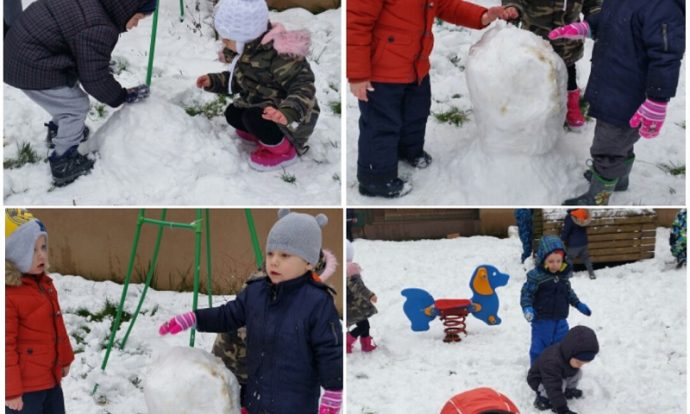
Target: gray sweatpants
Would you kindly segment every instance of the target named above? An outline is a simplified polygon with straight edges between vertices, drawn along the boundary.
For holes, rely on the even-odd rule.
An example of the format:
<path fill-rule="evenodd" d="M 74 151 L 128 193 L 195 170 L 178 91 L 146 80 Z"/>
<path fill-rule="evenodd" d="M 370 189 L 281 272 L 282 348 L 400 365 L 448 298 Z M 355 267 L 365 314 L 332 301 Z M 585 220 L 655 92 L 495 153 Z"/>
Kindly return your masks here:
<path fill-rule="evenodd" d="M 633 147 L 640 137 L 638 129 L 627 127 L 618 127 L 599 120 L 596 123 L 593 142 L 590 151 L 593 162 L 593 167 L 598 174 L 609 180 L 622 177 L 628 174 L 633 164 L 625 161 L 634 157 Z"/>
<path fill-rule="evenodd" d="M 562 388 L 563 392 L 567 387 L 568 389 L 577 388 L 578 384 L 582 377 L 582 369 L 579 369 L 577 373 L 574 376 L 563 379 Z M 538 393 L 540 397 L 549 398 L 542 383 L 540 383 L 538 387 Z"/>
<path fill-rule="evenodd" d="M 587 244 L 583 246 L 567 247 L 566 250 L 568 257 L 574 260 L 575 258 L 580 257 L 582 260 L 590 276 L 590 277 L 594 276 L 593 266 L 589 256 L 588 248 Z"/>
<path fill-rule="evenodd" d="M 58 126 L 57 136 L 53 139 L 56 155 L 61 155 L 73 146 L 78 145 L 83 137 L 85 124 L 85 120 L 90 108 L 88 95 L 83 91 L 78 82 L 72 87 L 63 87 L 41 90 L 22 90 L 28 97 L 48 112 L 52 117 L 52 122 Z"/>

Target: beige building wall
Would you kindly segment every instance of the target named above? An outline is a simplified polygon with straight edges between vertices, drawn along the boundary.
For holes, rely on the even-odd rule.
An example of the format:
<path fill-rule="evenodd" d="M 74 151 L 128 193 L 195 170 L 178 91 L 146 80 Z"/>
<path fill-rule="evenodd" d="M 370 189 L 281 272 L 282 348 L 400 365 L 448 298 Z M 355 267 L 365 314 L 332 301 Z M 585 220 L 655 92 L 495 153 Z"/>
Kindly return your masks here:
<path fill-rule="evenodd" d="M 122 283 L 126 274 L 136 228 L 139 209 L 45 209 L 31 208 L 31 212 L 45 223 L 49 236 L 50 270 L 68 275 L 79 275 L 92 280 L 107 280 Z M 210 209 L 210 219 L 212 287 L 214 294 L 235 294 L 245 280 L 257 267 L 244 209 Z M 159 290 L 193 291 L 195 238 L 193 230 L 164 228 L 156 270 L 152 286 Z M 339 264 L 343 263 L 343 214 L 341 209 L 293 209 L 292 211 L 314 214 L 325 213 L 330 221 L 323 230 L 323 247 L 334 252 Z M 144 283 L 148 267 L 151 262 L 158 229 L 157 225 L 143 224 L 132 274 L 132 283 Z M 264 256 L 265 241 L 271 226 L 276 222 L 278 209 L 251 209 L 259 242 Z M 343 268 L 340 264 L 328 283 L 338 291 L 336 298 L 337 308 L 342 315 L 343 297 Z M 191 223 L 196 219 L 195 209 L 168 209 L 167 220 L 176 222 Z M 202 233 L 201 272 L 201 291 L 206 292 L 206 248 L 205 233 Z M 152 209 L 144 211 L 147 218 L 160 219 L 162 209 Z"/>

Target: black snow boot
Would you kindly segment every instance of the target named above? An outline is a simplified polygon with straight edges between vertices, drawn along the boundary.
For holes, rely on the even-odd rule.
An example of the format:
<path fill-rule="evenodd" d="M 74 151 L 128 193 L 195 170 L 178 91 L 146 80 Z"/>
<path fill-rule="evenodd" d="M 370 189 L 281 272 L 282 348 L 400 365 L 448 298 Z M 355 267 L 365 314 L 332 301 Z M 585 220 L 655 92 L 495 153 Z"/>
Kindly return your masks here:
<path fill-rule="evenodd" d="M 582 398 L 583 394 L 583 393 L 580 389 L 574 388 L 566 388 L 564 392 L 564 395 L 566 399 L 573 399 L 573 398 L 577 399 Z"/>
<path fill-rule="evenodd" d="M 543 411 L 548 410 L 552 408 L 550 401 L 547 397 L 543 397 L 539 395 L 538 394 L 534 402 L 534 407 L 541 411 Z"/>
<path fill-rule="evenodd" d="M 58 132 L 58 125 L 57 125 L 51 121 L 47 122 L 49 123 L 44 123 L 44 126 L 48 128 L 46 139 L 49 149 L 54 149 L 55 145 L 53 141 L 56 136 L 57 136 Z M 80 142 L 84 142 L 88 139 L 90 132 L 89 128 L 84 125 L 83 136 Z"/>
<path fill-rule="evenodd" d="M 430 166 L 432 162 L 432 158 L 426 151 L 422 151 L 421 155 L 411 158 L 403 158 L 404 161 L 413 167 L 419 169 L 424 169 Z"/>
<path fill-rule="evenodd" d="M 610 196 L 611 196 L 618 181 L 618 177 L 610 180 L 600 176 L 593 168 L 591 169 L 592 177 L 589 190 L 585 193 L 577 197 L 565 200 L 563 205 L 588 205 L 593 206 L 608 205 Z"/>
<path fill-rule="evenodd" d="M 93 167 L 94 161 L 83 155 L 78 152 L 77 146 L 73 146 L 66 152 L 59 157 L 54 153 L 48 158 L 50 165 L 53 178 L 54 186 L 61 187 L 71 183 L 81 176 L 89 173 Z"/>
<path fill-rule="evenodd" d="M 399 198 L 409 193 L 412 189 L 411 185 L 399 178 L 395 178 L 383 183 L 378 183 L 366 184 L 359 182 L 359 193 L 365 196 L 391 198 Z"/>
<path fill-rule="evenodd" d="M 629 186 L 629 176 L 635 159 L 634 155 L 624 161 L 625 168 L 625 172 L 619 179 L 613 191 L 626 191 Z M 589 169 L 583 174 L 586 180 L 591 182 L 592 174 L 591 168 Z"/>

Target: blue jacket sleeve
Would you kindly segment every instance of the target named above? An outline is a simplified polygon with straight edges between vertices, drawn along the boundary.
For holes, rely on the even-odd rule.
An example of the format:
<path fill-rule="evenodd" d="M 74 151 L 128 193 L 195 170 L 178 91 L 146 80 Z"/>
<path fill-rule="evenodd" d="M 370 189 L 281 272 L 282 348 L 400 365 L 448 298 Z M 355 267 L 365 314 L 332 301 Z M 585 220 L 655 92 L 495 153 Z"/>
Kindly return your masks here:
<path fill-rule="evenodd" d="M 533 302 L 536 291 L 538 287 L 537 283 L 528 276 L 527 281 L 523 285 L 521 291 L 521 295 L 520 304 L 523 309 L 527 307 L 533 307 Z"/>
<path fill-rule="evenodd" d="M 681 62 L 685 48 L 685 33 L 684 12 L 676 3 L 670 2 L 650 2 L 641 12 L 639 25 L 648 63 L 647 69 L 646 90 L 647 97 L 656 98 L 660 100 L 667 100 L 675 95 L 679 78 Z"/>
<path fill-rule="evenodd" d="M 342 327 L 332 298 L 329 293 L 323 299 L 315 308 L 310 325 L 311 330 L 310 335 L 311 346 L 314 352 L 321 386 L 325 389 L 330 390 L 343 390 L 343 361 L 342 338 Z"/>
<path fill-rule="evenodd" d="M 197 329 L 201 332 L 229 332 L 246 325 L 246 304 L 247 288 L 237 295 L 236 299 L 228 302 L 222 306 L 218 307 L 203 309 L 199 309 L 195 311 L 197 322 Z"/>

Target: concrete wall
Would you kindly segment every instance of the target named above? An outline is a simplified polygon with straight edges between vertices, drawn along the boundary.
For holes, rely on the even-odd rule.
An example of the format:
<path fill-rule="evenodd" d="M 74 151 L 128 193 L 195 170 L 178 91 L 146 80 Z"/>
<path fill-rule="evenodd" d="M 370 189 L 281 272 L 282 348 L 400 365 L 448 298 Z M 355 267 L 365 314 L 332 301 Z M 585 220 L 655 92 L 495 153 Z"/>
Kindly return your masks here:
<path fill-rule="evenodd" d="M 138 209 L 82 209 L 78 208 L 50 209 L 31 208 L 31 212 L 43 221 L 48 229 L 51 271 L 82 276 L 92 280 L 107 280 L 122 282 L 126 274 L 136 228 Z M 214 294 L 228 294 L 235 293 L 249 274 L 256 270 L 256 263 L 244 209 L 210 209 L 210 224 L 212 267 L 212 285 Z M 191 291 L 193 287 L 195 239 L 192 230 L 164 228 L 154 280 L 152 286 L 159 290 Z M 343 213 L 341 209 L 292 209 L 296 211 L 312 214 L 325 213 L 330 220 L 323 231 L 323 246 L 334 253 L 339 263 L 343 263 Z M 145 280 L 147 270 L 152 257 L 158 226 L 144 223 L 133 268 L 132 282 L 140 283 Z M 263 255 L 267 234 L 277 218 L 277 209 L 251 209 L 257 235 Z M 167 220 L 186 223 L 191 223 L 196 218 L 194 209 L 168 209 Z M 336 274 L 328 281 L 338 292 L 336 299 L 338 310 L 342 313 L 343 297 L 343 267 L 339 265 Z M 205 234 L 202 233 L 201 280 L 201 290 L 206 291 L 206 259 Z M 160 219 L 161 209 L 146 210 L 145 218 Z"/>

